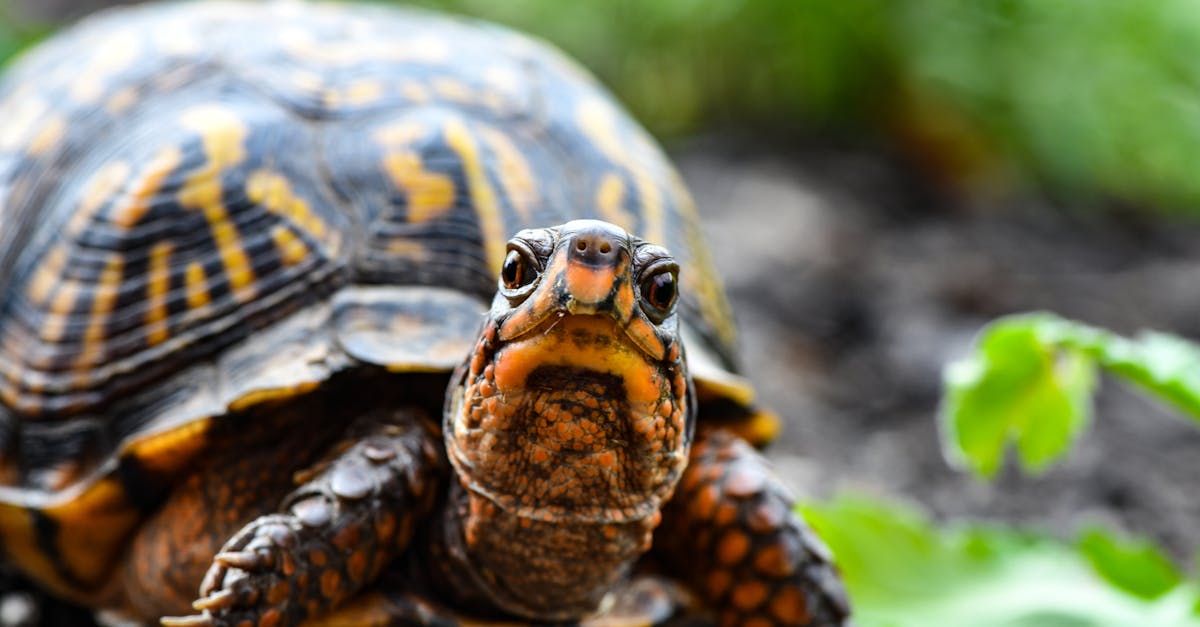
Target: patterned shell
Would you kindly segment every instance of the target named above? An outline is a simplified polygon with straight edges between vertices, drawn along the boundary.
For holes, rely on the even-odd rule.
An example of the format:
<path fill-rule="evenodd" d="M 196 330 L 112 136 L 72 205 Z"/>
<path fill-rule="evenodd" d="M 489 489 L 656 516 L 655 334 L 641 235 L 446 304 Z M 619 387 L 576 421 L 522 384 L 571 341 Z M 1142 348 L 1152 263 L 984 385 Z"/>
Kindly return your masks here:
<path fill-rule="evenodd" d="M 133 438 L 258 401 L 246 382 L 283 358 L 298 364 L 334 343 L 322 332 L 340 295 L 356 285 L 429 285 L 468 296 L 476 312 L 491 298 L 508 236 L 521 228 L 552 225 L 580 217 L 598 217 L 667 246 L 680 258 L 684 318 L 715 373 L 733 372 L 733 330 L 727 306 L 701 239 L 692 203 L 659 147 L 584 72 L 543 44 L 499 28 L 412 11 L 331 5 L 211 3 L 117 10 L 88 20 L 20 58 L 0 84 L 0 438 L 4 473 L 13 473 L 13 451 L 20 451 L 18 483 L 49 488 L 63 483 L 32 481 L 26 472 L 86 456 L 101 461 Z M 318 384 L 327 373 L 305 372 L 290 381 Z M 356 303 L 368 315 L 387 305 L 376 299 Z"/>

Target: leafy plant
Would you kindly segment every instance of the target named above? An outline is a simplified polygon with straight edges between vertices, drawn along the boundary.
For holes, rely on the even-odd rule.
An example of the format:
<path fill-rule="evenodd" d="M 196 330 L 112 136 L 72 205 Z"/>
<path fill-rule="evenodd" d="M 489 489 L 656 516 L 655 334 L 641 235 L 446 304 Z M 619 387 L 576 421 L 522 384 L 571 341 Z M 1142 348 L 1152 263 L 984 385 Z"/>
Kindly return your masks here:
<path fill-rule="evenodd" d="M 1130 339 L 1099 328 L 1045 313 L 1015 315 L 998 319 L 981 332 L 973 354 L 948 366 L 944 372 L 945 393 L 940 418 L 946 457 L 982 476 L 992 477 L 1000 468 L 1009 444 L 1015 446 L 1019 462 L 1025 470 L 1036 473 L 1063 456 L 1091 420 L 1091 397 L 1099 368 L 1137 386 L 1200 421 L 1200 348 L 1185 340 L 1165 333 L 1147 332 Z"/>
<path fill-rule="evenodd" d="M 964 627 L 1143 627 L 1176 627 L 1200 625 L 1195 609 L 1199 590 L 1194 582 L 1187 582 L 1164 555 L 1147 543 L 1123 540 L 1098 529 L 1087 530 L 1074 546 L 1037 534 L 978 524 L 937 530 L 926 518 L 910 509 L 863 499 L 846 497 L 829 502 L 803 505 L 802 513 L 835 553 L 854 604 L 856 624 L 862 627 L 927 627 L 933 625 Z"/>

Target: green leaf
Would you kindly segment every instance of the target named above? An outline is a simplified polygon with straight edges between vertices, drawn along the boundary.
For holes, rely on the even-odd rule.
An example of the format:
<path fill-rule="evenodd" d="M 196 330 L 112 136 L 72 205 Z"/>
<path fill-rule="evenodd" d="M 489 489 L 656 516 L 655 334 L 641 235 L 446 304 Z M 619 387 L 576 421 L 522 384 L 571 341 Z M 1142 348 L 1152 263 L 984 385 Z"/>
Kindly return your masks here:
<path fill-rule="evenodd" d="M 1179 571 L 1159 548 L 1146 541 L 1120 541 L 1100 528 L 1090 528 L 1080 535 L 1079 548 L 1098 574 L 1117 587 L 1144 599 L 1156 599 L 1176 587 L 1183 579 Z"/>
<path fill-rule="evenodd" d="M 944 376 L 945 394 L 940 416 L 947 457 L 983 476 L 993 477 L 1002 465 L 1007 444 L 1015 442 L 1022 466 L 1031 471 L 1039 471 L 1064 454 L 1091 419 L 1090 396 L 1095 384 L 1095 366 L 1087 355 L 1079 351 L 1046 345 L 1040 331 L 1058 320 L 1045 313 L 1002 318 L 982 331 L 973 355 L 946 367 Z"/>
<path fill-rule="evenodd" d="M 993 477 L 1003 463 L 1007 445 L 1015 444 L 1022 467 L 1036 473 L 1063 456 L 1089 422 L 1097 366 L 1200 420 L 1200 347 L 1186 340 L 1160 332 L 1145 332 L 1132 339 L 1050 314 L 1040 313 L 1001 317 L 983 330 L 971 356 L 947 366 L 944 373 L 944 397 L 940 419 L 947 458 L 985 477 Z"/>
<path fill-rule="evenodd" d="M 1116 542 L 1100 531 L 1088 531 L 1076 547 L 1041 535 L 977 524 L 938 530 L 919 511 L 845 496 L 832 502 L 804 504 L 800 511 L 834 552 L 850 594 L 858 627 L 910 627 L 938 625 L 961 627 L 1143 627 L 1179 627 L 1200 625 L 1193 610 L 1197 602 L 1197 587 L 1190 582 L 1178 586 L 1178 574 L 1154 548 Z M 1113 585 L 1105 569 L 1128 568 L 1121 585 Z M 1153 600 L 1132 591 L 1155 591 Z M 1177 578 L 1169 585 L 1171 572 Z"/>

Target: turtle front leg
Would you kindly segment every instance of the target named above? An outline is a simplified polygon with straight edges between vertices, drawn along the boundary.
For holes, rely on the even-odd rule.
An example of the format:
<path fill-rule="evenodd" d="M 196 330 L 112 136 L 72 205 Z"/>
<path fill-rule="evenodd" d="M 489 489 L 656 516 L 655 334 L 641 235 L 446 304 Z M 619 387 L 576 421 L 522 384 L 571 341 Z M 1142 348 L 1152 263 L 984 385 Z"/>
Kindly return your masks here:
<path fill-rule="evenodd" d="M 417 521 L 430 514 L 445 464 L 434 428 L 411 411 L 361 417 L 345 442 L 314 467 L 297 476 L 304 483 L 284 500 L 279 512 L 258 517 L 230 539 L 215 556 L 193 605 L 200 615 L 162 619 L 163 625 L 255 625 L 259 627 L 296 624 L 332 609 L 370 584 L 386 564 L 405 550 L 412 537 Z"/>
<path fill-rule="evenodd" d="M 717 430 L 701 434 L 694 445 L 688 467 L 673 498 L 664 509 L 662 524 L 655 536 L 656 551 L 667 570 L 683 580 L 713 610 L 720 625 L 770 626 L 775 625 L 836 626 L 848 624 L 849 604 L 828 550 L 793 510 L 794 500 L 773 475 L 765 460 L 746 442 L 728 431 Z"/>

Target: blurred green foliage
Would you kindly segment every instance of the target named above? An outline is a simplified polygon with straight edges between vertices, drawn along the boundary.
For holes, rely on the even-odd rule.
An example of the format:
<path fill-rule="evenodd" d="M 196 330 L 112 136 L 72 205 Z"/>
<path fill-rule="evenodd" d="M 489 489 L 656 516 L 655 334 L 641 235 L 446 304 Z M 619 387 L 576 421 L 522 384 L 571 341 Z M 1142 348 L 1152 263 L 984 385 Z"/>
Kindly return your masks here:
<path fill-rule="evenodd" d="M 974 3 L 955 0 L 572 0 L 415 0 L 415 4 L 498 21 L 551 40 L 598 73 L 654 132 L 667 138 L 713 128 L 739 128 L 775 142 L 812 134 L 849 136 L 895 144 L 945 182 L 961 187 L 981 183 L 996 189 L 1031 181 L 1076 201 L 1116 199 L 1146 206 L 1200 213 L 1200 177 L 1193 174 L 1192 160 L 1200 149 L 1200 0 L 980 0 Z M 0 26 L 0 56 L 33 33 L 12 31 L 11 20 Z"/>
<path fill-rule="evenodd" d="M 804 505 L 801 512 L 835 553 L 854 604 L 855 623 L 861 627 L 924 627 L 949 624 L 958 627 L 1177 627 L 1199 625 L 1197 586 L 1182 575 L 1161 552 L 1146 542 L 1125 540 L 1095 527 L 1084 532 L 1074 546 L 1037 534 L 978 524 L 937 529 L 918 511 L 865 499 L 844 497 L 830 502 Z"/>
<path fill-rule="evenodd" d="M 1033 181 L 1082 202 L 1112 198 L 1155 207 L 1200 212 L 1200 178 L 1192 164 L 1200 148 L 1200 1 L 1054 0 L 908 0 L 902 3 L 888 0 L 581 0 L 569 3 L 556 0 L 425 0 L 422 4 L 492 19 L 538 34 L 558 44 L 600 74 L 656 133 L 670 136 L 715 126 L 752 128 L 775 140 L 812 132 L 863 135 L 894 142 L 943 180 L 956 185 L 982 182 L 991 186 Z"/>
<path fill-rule="evenodd" d="M 1144 332 L 1131 340 L 1105 330 L 1045 313 L 1005 316 L 988 325 L 980 334 L 972 354 L 947 366 L 944 373 L 944 395 L 940 418 L 947 458 L 989 478 L 1001 468 L 1008 444 L 1015 445 L 1021 465 L 1025 470 L 1037 473 L 1066 454 L 1077 437 L 1090 423 L 1092 394 L 1098 367 L 1135 385 L 1200 421 L 1200 346 L 1166 333 Z"/>

